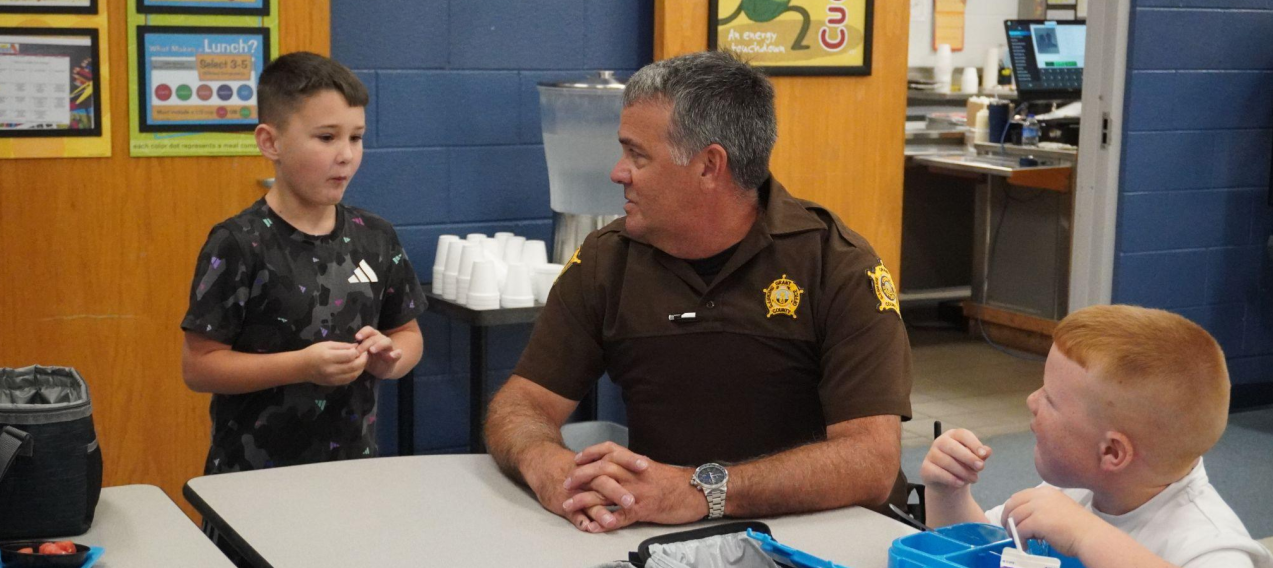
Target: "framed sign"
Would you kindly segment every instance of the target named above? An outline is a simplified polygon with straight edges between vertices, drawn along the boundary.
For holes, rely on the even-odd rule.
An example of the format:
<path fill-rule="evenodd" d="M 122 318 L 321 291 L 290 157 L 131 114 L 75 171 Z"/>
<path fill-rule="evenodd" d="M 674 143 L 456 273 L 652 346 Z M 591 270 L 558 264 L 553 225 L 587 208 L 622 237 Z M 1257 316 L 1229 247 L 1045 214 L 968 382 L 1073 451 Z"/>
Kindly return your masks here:
<path fill-rule="evenodd" d="M 874 0 L 710 0 L 708 40 L 709 49 L 725 49 L 733 52 L 770 75 L 870 75 Z"/>
<path fill-rule="evenodd" d="M 266 16 L 270 14 L 270 2 L 266 0 L 135 0 L 136 4 L 135 8 L 137 13 L 144 14 L 222 15 L 243 15 Z"/>
<path fill-rule="evenodd" d="M 60 14 L 98 14 L 98 0 L 0 0 L 0 13 L 37 13 Z"/>
<path fill-rule="evenodd" d="M 24 28 L 0 27 L 0 137 L 51 137 L 102 136 L 102 119 L 98 30 L 94 28 Z"/>
<path fill-rule="evenodd" d="M 137 91 L 140 132 L 250 132 L 258 125 L 257 82 L 260 74 L 269 61 L 270 47 L 270 32 L 269 28 L 223 27 L 137 26 Z"/>

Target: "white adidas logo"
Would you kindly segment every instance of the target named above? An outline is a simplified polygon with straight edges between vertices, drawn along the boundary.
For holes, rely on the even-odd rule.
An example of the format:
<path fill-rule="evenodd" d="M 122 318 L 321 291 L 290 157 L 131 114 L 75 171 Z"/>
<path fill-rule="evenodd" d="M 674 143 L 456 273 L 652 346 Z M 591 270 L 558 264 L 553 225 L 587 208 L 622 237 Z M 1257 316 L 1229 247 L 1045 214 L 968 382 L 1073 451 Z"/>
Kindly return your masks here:
<path fill-rule="evenodd" d="M 373 269 L 363 260 L 361 260 L 357 268 L 355 268 L 354 275 L 349 278 L 347 282 L 354 283 L 373 283 L 378 282 L 377 276 Z"/>

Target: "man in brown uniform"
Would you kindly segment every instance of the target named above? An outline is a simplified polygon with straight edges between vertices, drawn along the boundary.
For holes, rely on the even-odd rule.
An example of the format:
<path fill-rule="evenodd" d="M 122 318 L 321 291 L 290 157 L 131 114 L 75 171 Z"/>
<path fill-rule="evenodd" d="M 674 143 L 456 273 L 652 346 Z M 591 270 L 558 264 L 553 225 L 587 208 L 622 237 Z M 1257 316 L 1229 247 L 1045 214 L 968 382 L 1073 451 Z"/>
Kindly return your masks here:
<path fill-rule="evenodd" d="M 776 137 L 773 88 L 764 76 L 727 53 L 704 52 L 653 63 L 633 75 L 626 88 L 619 137 L 624 152 L 611 177 L 624 187 L 627 216 L 590 235 L 559 277 L 512 377 L 491 402 L 486 429 L 488 448 L 505 472 L 529 485 L 543 506 L 589 532 L 604 532 L 638 521 L 675 524 L 722 516 L 749 517 L 819 510 L 859 504 L 876 508 L 904 501 L 905 480 L 900 471 L 900 420 L 909 418 L 910 366 L 909 346 L 890 275 L 866 241 L 821 206 L 794 198 L 768 173 L 768 159 Z M 575 455 L 563 447 L 559 428 L 604 371 L 621 387 L 629 416 L 630 450 L 607 442 Z"/>

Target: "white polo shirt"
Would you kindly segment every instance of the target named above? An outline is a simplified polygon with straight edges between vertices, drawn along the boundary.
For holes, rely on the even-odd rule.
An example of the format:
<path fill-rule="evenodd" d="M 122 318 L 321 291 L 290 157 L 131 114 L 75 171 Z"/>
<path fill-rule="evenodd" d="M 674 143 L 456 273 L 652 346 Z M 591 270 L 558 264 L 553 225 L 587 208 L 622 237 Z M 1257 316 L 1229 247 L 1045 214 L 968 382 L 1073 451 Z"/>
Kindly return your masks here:
<path fill-rule="evenodd" d="M 1201 459 L 1191 472 L 1133 511 L 1122 515 L 1108 515 L 1092 509 L 1093 492 L 1085 489 L 1059 489 L 1065 494 L 1099 517 L 1130 536 L 1157 556 L 1181 568 L 1273 568 L 1273 555 L 1251 537 L 1241 521 L 1210 483 Z M 1004 506 L 1000 506 L 985 512 L 991 524 L 1000 524 Z M 1051 487 L 1045 483 L 1039 487 Z"/>

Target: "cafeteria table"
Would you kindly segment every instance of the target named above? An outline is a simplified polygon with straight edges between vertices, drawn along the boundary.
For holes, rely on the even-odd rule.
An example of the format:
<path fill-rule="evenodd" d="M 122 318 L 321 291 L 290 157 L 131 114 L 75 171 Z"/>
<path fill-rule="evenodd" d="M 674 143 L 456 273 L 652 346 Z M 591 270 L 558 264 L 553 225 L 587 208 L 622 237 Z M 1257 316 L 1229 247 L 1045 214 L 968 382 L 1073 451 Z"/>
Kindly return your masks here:
<path fill-rule="evenodd" d="M 216 475 L 194 478 L 185 485 L 184 496 L 258 568 L 311 568 L 361 566 L 459 566 L 583 568 L 623 559 L 648 537 L 709 525 L 709 521 L 686 526 L 636 525 L 605 534 L 584 533 L 542 508 L 530 492 L 503 476 L 489 455 L 470 454 L 374 458 Z M 823 512 L 764 519 L 779 542 L 852 568 L 887 568 L 887 548 L 895 538 L 916 532 L 903 524 L 863 508 L 853 507 Z"/>
<path fill-rule="evenodd" d="M 48 541 L 69 540 L 81 544 L 103 548 L 103 555 L 93 568 L 233 568 L 235 567 L 186 515 L 157 487 L 149 485 L 131 485 L 103 488 L 90 530 L 82 535 L 43 539 Z"/>

